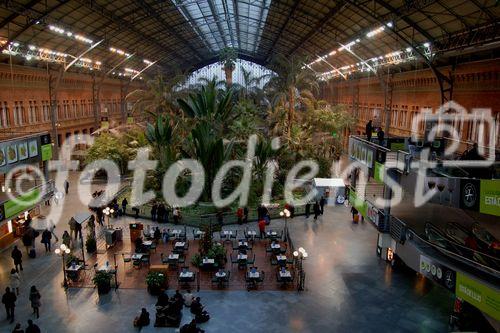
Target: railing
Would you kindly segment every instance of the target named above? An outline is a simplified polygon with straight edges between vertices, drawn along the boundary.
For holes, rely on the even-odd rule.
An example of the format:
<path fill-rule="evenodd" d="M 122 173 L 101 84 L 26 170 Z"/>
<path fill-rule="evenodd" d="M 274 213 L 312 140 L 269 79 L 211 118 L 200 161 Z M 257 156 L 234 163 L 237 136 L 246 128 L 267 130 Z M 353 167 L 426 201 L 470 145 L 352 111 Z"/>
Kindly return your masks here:
<path fill-rule="evenodd" d="M 500 271 L 494 268 L 485 265 L 451 251 L 434 243 L 432 243 L 418 235 L 414 230 L 410 228 L 402 221 L 396 217 L 391 216 L 390 220 L 391 226 L 390 225 L 391 237 L 402 244 L 407 241 L 411 241 L 423 248 L 431 248 L 436 250 L 454 260 L 465 264 L 471 267 L 487 273 L 496 277 L 500 276 Z M 466 249 L 474 255 L 484 255 L 484 253 L 467 248 Z M 490 257 L 496 260 L 496 258 Z"/>

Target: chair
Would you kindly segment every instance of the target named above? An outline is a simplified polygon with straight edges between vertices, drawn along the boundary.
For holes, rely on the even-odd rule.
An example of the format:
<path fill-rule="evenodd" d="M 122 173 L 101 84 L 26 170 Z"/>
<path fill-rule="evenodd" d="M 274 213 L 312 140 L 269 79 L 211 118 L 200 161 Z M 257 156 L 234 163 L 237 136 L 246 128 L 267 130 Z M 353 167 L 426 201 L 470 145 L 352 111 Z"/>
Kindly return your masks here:
<path fill-rule="evenodd" d="M 238 259 L 237 258 L 233 258 L 232 255 L 233 254 L 230 254 L 230 258 L 231 264 L 236 264 L 238 263 Z"/>
<path fill-rule="evenodd" d="M 201 234 L 197 233 L 198 230 L 193 229 L 192 231 L 193 235 L 193 237 L 196 241 L 196 239 L 201 239 Z"/>
<path fill-rule="evenodd" d="M 227 239 L 227 235 L 223 233 L 225 232 L 222 230 L 219 232 L 220 238 L 222 240 L 223 240 Z"/>
<path fill-rule="evenodd" d="M 282 247 L 281 245 L 280 252 L 281 254 L 285 254 L 287 253 L 288 245 L 286 242 L 285 245 L 284 243 Z"/>
<path fill-rule="evenodd" d="M 144 255 L 141 259 L 141 263 L 144 263 L 148 265 L 149 267 L 150 263 L 150 256 L 148 255 Z"/>
<path fill-rule="evenodd" d="M 136 268 L 140 269 L 141 267 L 141 260 L 133 260 L 133 267 Z"/>
<path fill-rule="evenodd" d="M 169 264 L 169 260 L 168 257 L 164 257 L 164 253 L 161 253 L 160 255 L 162 264 Z"/>
<path fill-rule="evenodd" d="M 230 236 L 231 239 L 237 239 L 238 231 L 239 230 L 235 230 Z"/>
<path fill-rule="evenodd" d="M 126 263 L 130 263 L 132 260 L 130 254 L 126 253 L 128 254 L 122 253 L 122 255 L 123 261 L 125 266 Z"/>
<path fill-rule="evenodd" d="M 156 254 L 157 244 L 155 242 L 153 242 L 150 247 L 150 250 L 153 250 Z"/>

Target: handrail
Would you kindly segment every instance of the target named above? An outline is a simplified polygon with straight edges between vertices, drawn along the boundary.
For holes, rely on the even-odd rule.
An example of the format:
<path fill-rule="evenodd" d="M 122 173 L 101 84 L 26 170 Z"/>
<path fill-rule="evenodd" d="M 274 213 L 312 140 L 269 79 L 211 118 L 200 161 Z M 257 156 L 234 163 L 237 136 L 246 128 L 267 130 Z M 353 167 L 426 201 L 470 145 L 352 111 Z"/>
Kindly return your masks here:
<path fill-rule="evenodd" d="M 358 140 L 367 144 L 374 147 L 374 148 L 382 150 L 386 152 L 391 152 L 391 150 L 386 147 L 382 146 L 367 140 L 360 137 L 361 136 L 354 135 L 350 135 L 350 137 L 356 140 Z"/>
<path fill-rule="evenodd" d="M 459 255 L 444 248 L 430 242 L 426 240 L 421 237 L 412 229 L 407 226 L 407 224 L 400 219 L 392 215 L 391 214 L 391 219 L 395 220 L 402 224 L 411 235 L 410 240 L 415 240 L 424 244 L 431 248 L 434 248 L 441 252 L 445 253 L 452 258 L 456 260 L 461 261 L 471 266 L 487 272 L 492 274 L 498 276 L 500 275 L 500 271 L 497 270 L 467 258 Z"/>

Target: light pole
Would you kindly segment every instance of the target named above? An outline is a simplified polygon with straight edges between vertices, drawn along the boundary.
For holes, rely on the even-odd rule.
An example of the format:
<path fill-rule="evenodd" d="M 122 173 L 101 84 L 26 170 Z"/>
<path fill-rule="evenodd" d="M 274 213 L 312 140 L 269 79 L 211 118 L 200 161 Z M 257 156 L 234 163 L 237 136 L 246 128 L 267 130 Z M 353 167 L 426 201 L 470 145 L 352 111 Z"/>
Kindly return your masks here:
<path fill-rule="evenodd" d="M 297 259 L 298 260 L 298 264 L 299 282 L 298 289 L 299 291 L 304 290 L 305 276 L 303 272 L 303 260 L 307 259 L 308 258 L 308 254 L 304 248 L 300 247 L 298 250 L 293 252 L 293 255 L 297 263 Z"/>
<path fill-rule="evenodd" d="M 281 217 L 283 217 L 285 221 L 285 234 L 284 241 L 287 242 L 288 240 L 288 230 L 287 221 L 291 214 L 289 210 L 285 208 L 284 210 L 279 213 Z"/>
<path fill-rule="evenodd" d="M 114 213 L 114 209 L 110 208 L 111 207 L 106 207 L 103 211 L 103 212 L 107 217 L 107 222 L 108 220 L 107 226 L 109 230 L 110 225 L 109 223 L 110 219 L 110 215 Z"/>
<path fill-rule="evenodd" d="M 65 255 L 69 254 L 71 252 L 69 248 L 64 244 L 61 244 L 59 248 L 55 249 L 55 253 L 60 256 L 62 257 L 63 273 L 64 280 L 63 283 L 64 288 L 67 289 L 68 287 L 68 285 L 66 275 L 66 268 Z"/>

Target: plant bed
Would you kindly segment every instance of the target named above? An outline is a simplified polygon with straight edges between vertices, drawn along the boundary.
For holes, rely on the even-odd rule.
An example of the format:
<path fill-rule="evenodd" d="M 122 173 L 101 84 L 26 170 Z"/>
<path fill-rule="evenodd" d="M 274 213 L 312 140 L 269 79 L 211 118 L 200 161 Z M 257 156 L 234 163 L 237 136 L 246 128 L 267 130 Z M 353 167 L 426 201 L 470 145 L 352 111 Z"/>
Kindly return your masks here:
<path fill-rule="evenodd" d="M 158 272 L 149 272 L 146 278 L 147 289 L 150 294 L 154 296 L 158 296 L 161 292 L 164 287 L 167 280 L 165 274 Z"/>
<path fill-rule="evenodd" d="M 101 295 L 108 294 L 111 289 L 111 274 L 110 274 L 106 272 L 96 272 L 96 273 L 92 281 L 97 288 L 98 294 Z"/>

